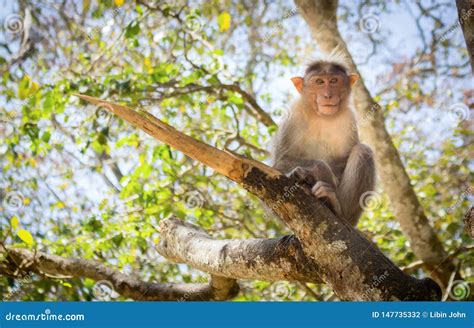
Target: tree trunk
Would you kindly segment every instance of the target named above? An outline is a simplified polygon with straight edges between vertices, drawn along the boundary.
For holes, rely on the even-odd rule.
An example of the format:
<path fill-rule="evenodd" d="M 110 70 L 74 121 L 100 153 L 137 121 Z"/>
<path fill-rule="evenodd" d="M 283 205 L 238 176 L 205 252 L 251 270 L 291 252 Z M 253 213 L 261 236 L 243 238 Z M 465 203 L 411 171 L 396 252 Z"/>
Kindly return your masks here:
<path fill-rule="evenodd" d="M 472 73 L 474 74 L 474 0 L 456 0 L 456 4 L 458 11 L 459 22 L 461 26 L 466 44 L 466 45 L 470 59 Z"/>

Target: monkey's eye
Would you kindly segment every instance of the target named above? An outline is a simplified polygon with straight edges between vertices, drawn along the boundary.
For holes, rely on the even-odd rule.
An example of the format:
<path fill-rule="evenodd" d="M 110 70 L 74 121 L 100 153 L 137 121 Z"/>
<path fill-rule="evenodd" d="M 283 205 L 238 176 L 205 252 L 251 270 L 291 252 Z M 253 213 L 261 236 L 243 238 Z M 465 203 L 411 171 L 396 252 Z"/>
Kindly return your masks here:
<path fill-rule="evenodd" d="M 330 80 L 331 85 L 332 84 L 336 84 L 338 81 L 338 79 L 336 78 L 334 78 Z"/>
<path fill-rule="evenodd" d="M 321 79 L 316 79 L 315 82 L 316 84 L 320 84 L 319 85 L 324 83 L 325 82 Z"/>

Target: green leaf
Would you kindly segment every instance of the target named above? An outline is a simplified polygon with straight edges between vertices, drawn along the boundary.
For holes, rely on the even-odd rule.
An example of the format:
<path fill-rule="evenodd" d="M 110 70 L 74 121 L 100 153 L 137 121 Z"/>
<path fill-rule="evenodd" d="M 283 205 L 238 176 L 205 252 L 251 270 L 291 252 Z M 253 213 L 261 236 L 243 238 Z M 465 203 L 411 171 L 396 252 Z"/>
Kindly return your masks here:
<path fill-rule="evenodd" d="M 44 132 L 41 138 L 45 143 L 48 143 L 50 139 L 51 135 L 50 132 L 46 131 L 45 134 Z"/>
<path fill-rule="evenodd" d="M 18 91 L 18 96 L 20 99 L 24 99 L 28 96 L 29 92 L 30 79 L 29 76 L 25 75 L 21 81 L 19 82 Z"/>
<path fill-rule="evenodd" d="M 126 28 L 125 37 L 129 39 L 135 37 L 140 31 L 140 27 L 138 22 L 136 21 L 132 21 Z"/>
<path fill-rule="evenodd" d="M 53 95 L 51 91 L 49 91 L 45 94 L 44 98 L 43 107 L 44 112 L 49 113 L 51 113 L 54 106 L 54 102 Z"/>
<path fill-rule="evenodd" d="M 219 30 L 220 32 L 224 32 L 230 28 L 231 22 L 231 16 L 228 12 L 224 12 L 220 14 L 217 19 L 219 27 Z"/>
<path fill-rule="evenodd" d="M 10 220 L 10 223 L 14 231 L 15 230 L 16 230 L 19 224 L 19 220 L 17 216 L 13 216 Z"/>
<path fill-rule="evenodd" d="M 17 233 L 17 235 L 21 240 L 27 244 L 32 245 L 34 244 L 34 240 L 32 235 L 31 234 L 31 233 L 24 229 L 20 229 Z"/>

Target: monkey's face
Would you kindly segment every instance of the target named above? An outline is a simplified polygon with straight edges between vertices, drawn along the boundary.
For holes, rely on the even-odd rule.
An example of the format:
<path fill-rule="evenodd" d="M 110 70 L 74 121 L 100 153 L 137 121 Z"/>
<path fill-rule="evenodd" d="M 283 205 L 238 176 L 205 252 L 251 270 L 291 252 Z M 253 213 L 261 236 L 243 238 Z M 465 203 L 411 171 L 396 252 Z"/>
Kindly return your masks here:
<path fill-rule="evenodd" d="M 341 108 L 341 104 L 347 97 L 350 91 L 347 79 L 343 75 L 337 74 L 328 74 L 324 75 L 313 75 L 305 79 L 304 86 L 302 94 L 309 100 L 309 103 L 316 112 L 321 115 L 328 116 L 335 115 Z"/>
<path fill-rule="evenodd" d="M 358 76 L 354 74 L 348 75 L 340 73 L 333 74 L 327 73 L 322 74 L 311 72 L 304 77 L 296 77 L 292 78 L 293 83 L 313 112 L 318 115 L 327 116 L 335 115 L 346 107 L 345 105 L 350 94 L 351 86 L 357 81 Z"/>

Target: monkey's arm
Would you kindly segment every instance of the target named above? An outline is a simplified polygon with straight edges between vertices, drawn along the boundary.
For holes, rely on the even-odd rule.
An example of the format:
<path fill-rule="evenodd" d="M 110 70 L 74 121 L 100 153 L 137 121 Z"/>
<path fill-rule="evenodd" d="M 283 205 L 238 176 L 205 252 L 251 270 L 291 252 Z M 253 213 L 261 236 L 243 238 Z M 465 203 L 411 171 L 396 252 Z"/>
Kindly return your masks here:
<path fill-rule="evenodd" d="M 361 206 L 361 197 L 365 192 L 373 190 L 375 182 L 375 167 L 372 150 L 364 144 L 359 143 L 353 147 L 349 156 L 340 184 L 337 189 L 337 197 L 341 206 L 344 218 L 354 226 L 356 225 L 363 210 Z"/>
<path fill-rule="evenodd" d="M 342 209 L 336 193 L 336 188 L 338 184 L 337 179 L 330 167 L 327 163 L 321 160 L 303 160 L 299 158 L 293 158 L 286 156 L 274 167 L 290 176 L 295 176 L 298 182 L 307 185 L 308 189 L 316 198 L 321 199 L 337 216 L 342 216 Z"/>

